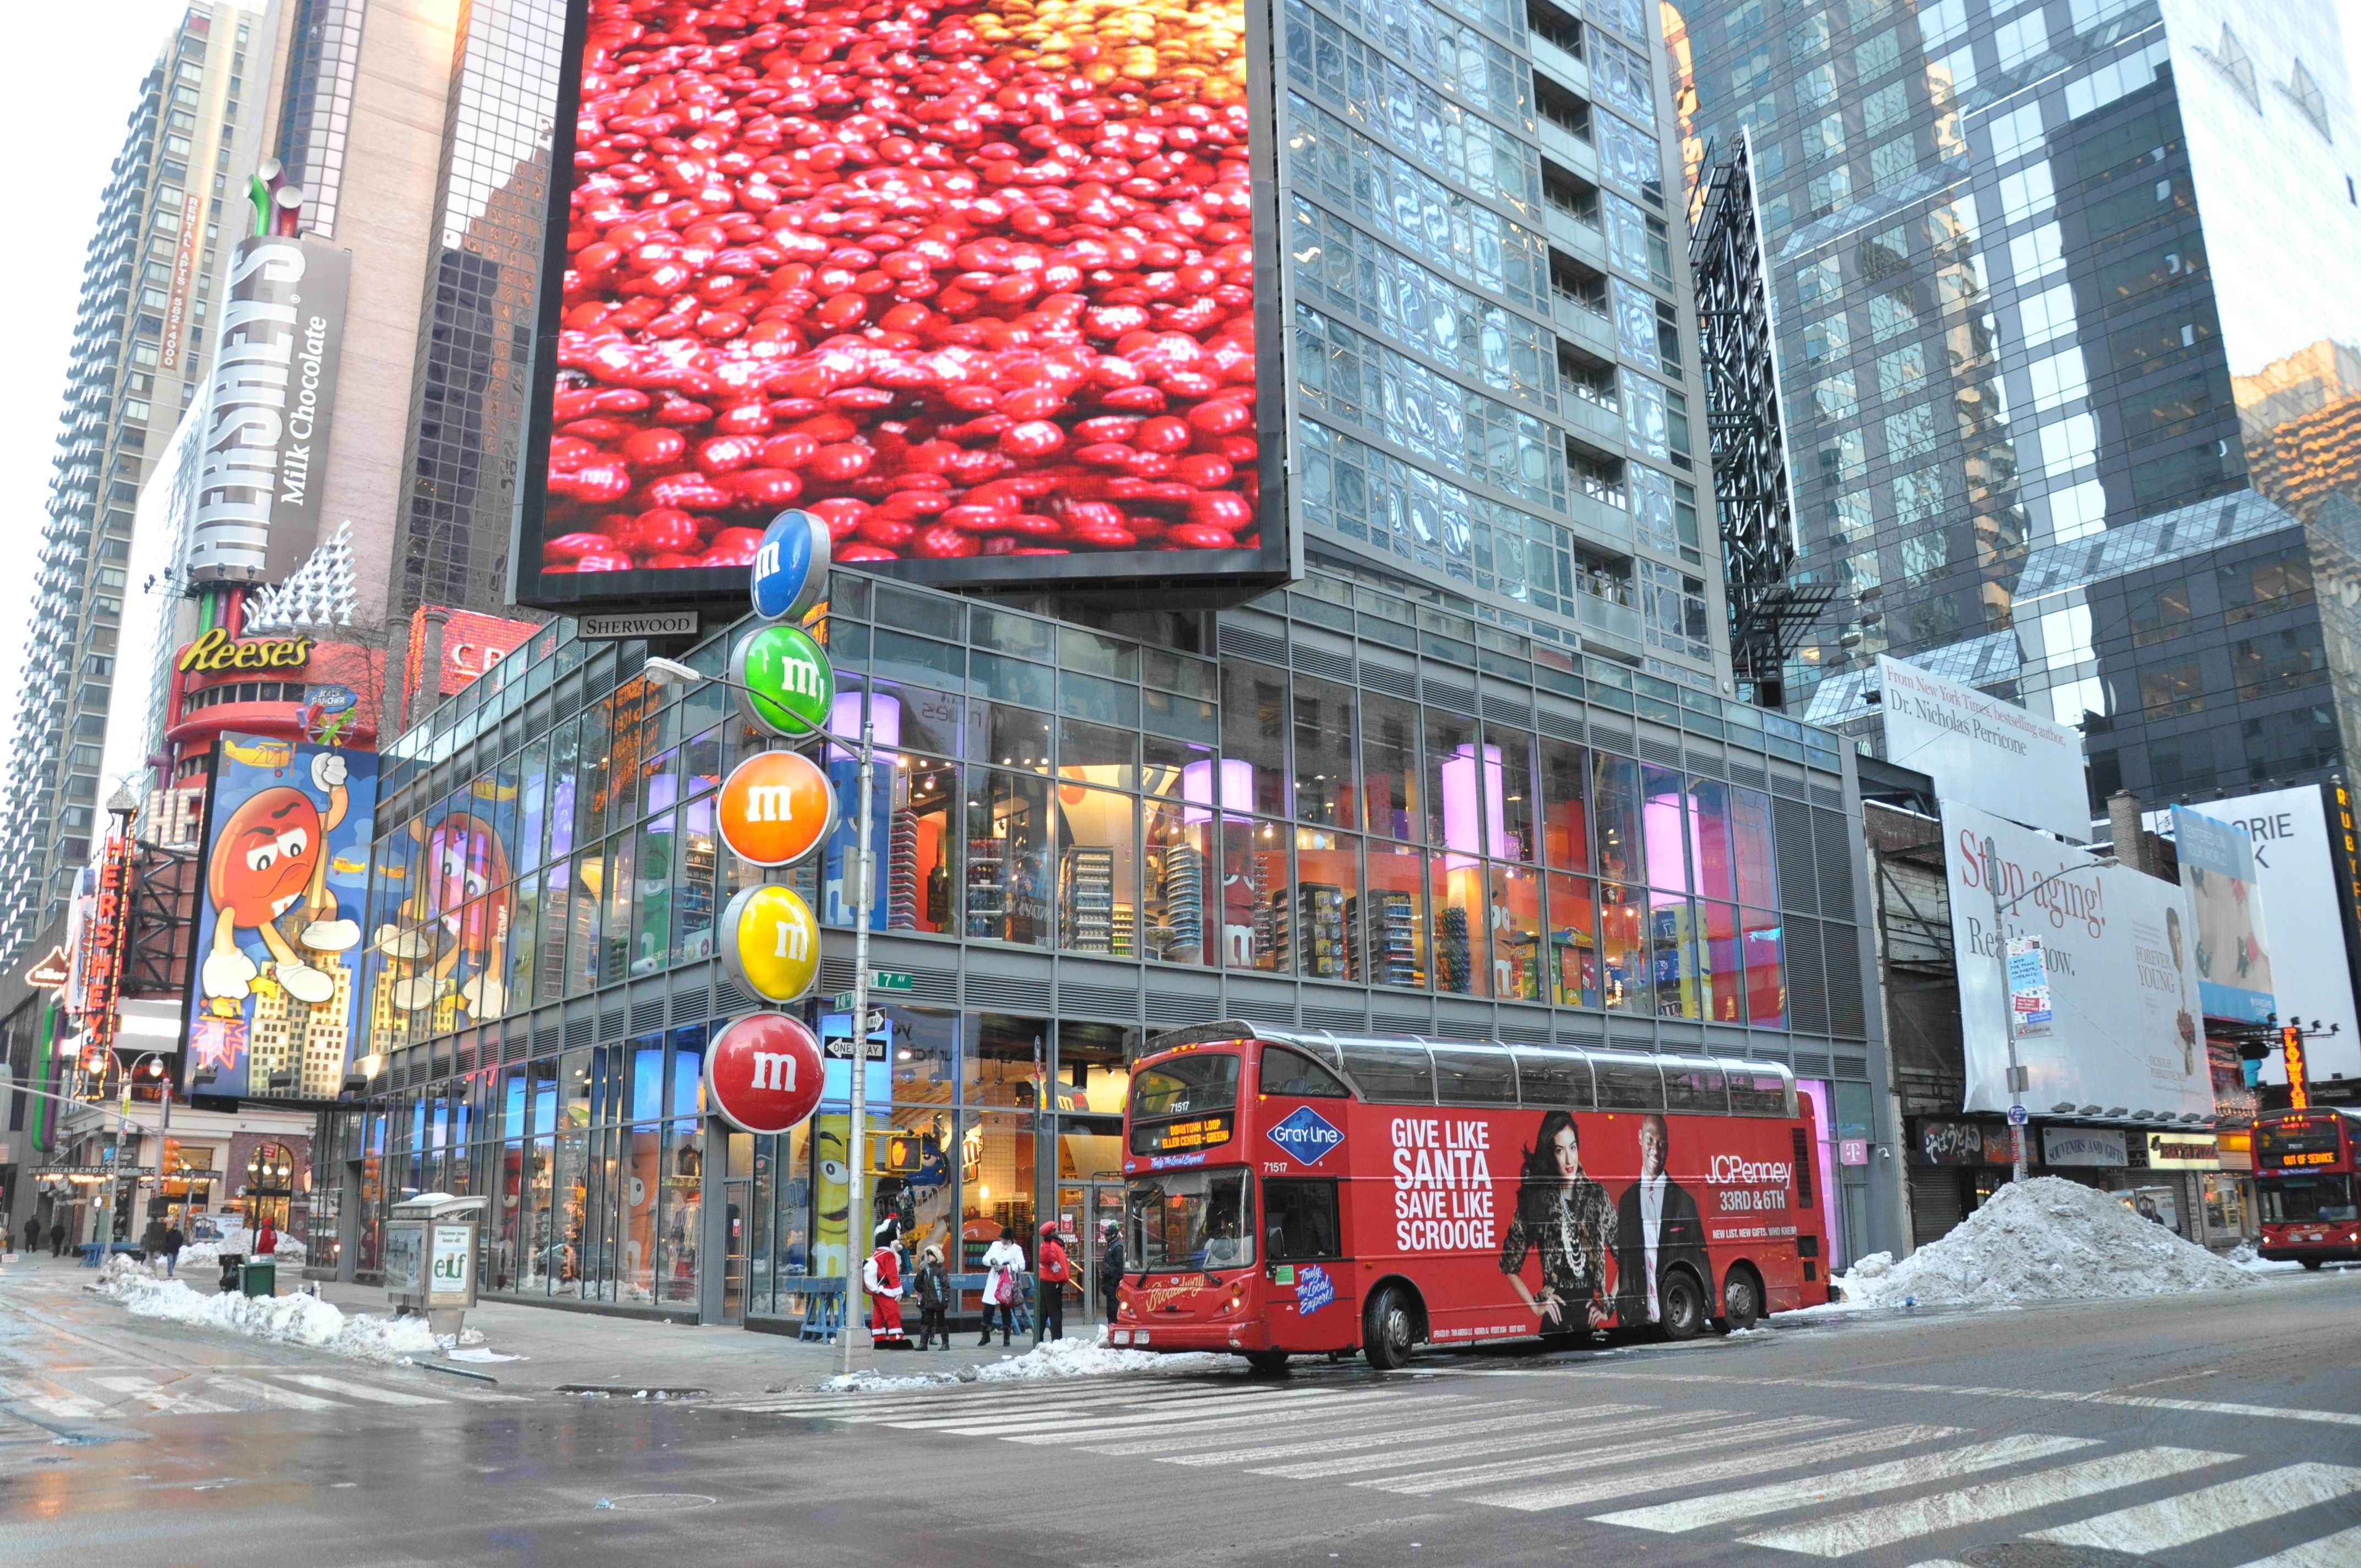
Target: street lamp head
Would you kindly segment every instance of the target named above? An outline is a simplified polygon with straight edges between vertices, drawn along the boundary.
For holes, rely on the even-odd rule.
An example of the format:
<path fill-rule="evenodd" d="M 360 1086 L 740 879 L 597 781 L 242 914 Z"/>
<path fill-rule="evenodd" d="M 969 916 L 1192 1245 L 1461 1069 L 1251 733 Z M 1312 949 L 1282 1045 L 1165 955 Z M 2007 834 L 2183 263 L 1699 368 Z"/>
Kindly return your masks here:
<path fill-rule="evenodd" d="M 706 678 L 702 673 L 679 661 L 659 656 L 647 658 L 642 666 L 642 674 L 660 685 L 695 685 Z"/>
<path fill-rule="evenodd" d="M 110 815 L 127 821 L 137 814 L 139 803 L 132 794 L 127 780 L 119 781 L 115 791 L 106 803 L 105 808 Z"/>

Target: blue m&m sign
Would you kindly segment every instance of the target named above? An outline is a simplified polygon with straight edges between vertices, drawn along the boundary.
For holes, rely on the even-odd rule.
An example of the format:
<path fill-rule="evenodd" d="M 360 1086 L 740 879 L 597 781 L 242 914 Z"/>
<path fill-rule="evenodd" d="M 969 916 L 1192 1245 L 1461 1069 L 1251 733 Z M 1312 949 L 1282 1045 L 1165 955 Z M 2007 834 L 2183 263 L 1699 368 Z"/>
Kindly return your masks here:
<path fill-rule="evenodd" d="M 770 523 L 754 555 L 750 579 L 750 594 L 754 613 L 766 619 L 798 618 L 826 597 L 832 539 L 825 521 L 801 510 L 787 510 L 778 514 Z"/>

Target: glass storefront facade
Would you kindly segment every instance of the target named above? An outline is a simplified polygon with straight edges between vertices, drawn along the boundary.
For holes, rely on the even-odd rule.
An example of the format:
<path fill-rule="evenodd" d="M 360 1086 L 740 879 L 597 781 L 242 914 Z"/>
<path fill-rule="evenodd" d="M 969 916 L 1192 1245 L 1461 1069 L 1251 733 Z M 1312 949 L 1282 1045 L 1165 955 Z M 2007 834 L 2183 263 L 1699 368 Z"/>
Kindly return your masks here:
<path fill-rule="evenodd" d="M 889 1037 L 867 1069 L 868 1146 L 848 1150 L 849 1040 L 815 1119 L 781 1138 L 725 1135 L 698 1100 L 707 1031 L 754 1004 L 718 972 L 715 913 L 761 873 L 719 848 L 713 792 L 737 761 L 766 746 L 718 683 L 663 686 L 642 675 L 643 644 L 586 642 L 557 622 L 390 751 L 362 974 L 372 1049 L 386 1058 L 366 1110 L 334 1118 L 323 1180 L 343 1172 L 340 1239 L 357 1274 L 372 1272 L 386 1205 L 422 1190 L 494 1198 L 483 1289 L 511 1297 L 735 1321 L 800 1314 L 805 1279 L 836 1278 L 885 1203 L 959 1267 L 1007 1225 L 1096 1212 L 1095 1182 L 1115 1173 L 1127 1060 L 1155 1030 L 1234 1017 L 1343 1031 L 1603 1043 L 1781 1060 L 1816 1078 L 1866 1082 L 1868 1044 L 1851 860 L 1860 810 L 1841 759 L 1824 734 L 1485 623 L 1445 601 L 1319 572 L 1238 610 L 1161 618 L 1162 641 L 839 572 L 823 627 L 840 682 L 830 739 L 804 748 L 834 773 L 848 817 L 820 853 L 771 878 L 800 888 L 824 921 L 822 993 L 849 989 L 856 763 L 845 742 L 868 720 L 880 748 L 873 831 L 881 865 L 871 963 L 911 977 L 908 992 L 883 993 Z M 843 1201 L 849 1158 L 863 1158 L 875 1209 L 856 1226 Z M 673 655 L 710 675 L 724 668 L 725 632 Z M 844 1036 L 849 1019 L 812 1010 L 823 1036 Z"/>

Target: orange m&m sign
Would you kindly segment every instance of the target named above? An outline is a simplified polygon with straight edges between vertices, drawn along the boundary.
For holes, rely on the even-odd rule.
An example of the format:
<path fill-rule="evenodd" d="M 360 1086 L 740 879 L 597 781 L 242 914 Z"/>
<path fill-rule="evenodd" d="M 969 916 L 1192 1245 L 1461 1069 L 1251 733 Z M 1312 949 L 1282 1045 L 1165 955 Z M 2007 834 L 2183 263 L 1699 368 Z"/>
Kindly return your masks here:
<path fill-rule="evenodd" d="M 718 811 L 721 834 L 729 848 L 743 861 L 764 867 L 786 866 L 803 859 L 819 846 L 836 824 L 836 803 L 832 785 L 823 768 L 797 752 L 776 751 L 752 755 L 732 771 L 721 788 Z"/>

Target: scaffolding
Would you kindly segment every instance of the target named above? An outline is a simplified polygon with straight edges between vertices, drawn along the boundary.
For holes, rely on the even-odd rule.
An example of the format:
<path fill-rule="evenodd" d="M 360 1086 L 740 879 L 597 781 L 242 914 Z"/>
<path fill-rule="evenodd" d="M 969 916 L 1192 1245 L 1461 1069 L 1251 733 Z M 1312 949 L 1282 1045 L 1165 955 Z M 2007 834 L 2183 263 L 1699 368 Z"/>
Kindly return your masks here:
<path fill-rule="evenodd" d="M 1773 312 L 1752 175 L 1751 134 L 1742 131 L 1727 157 L 1717 159 L 1710 145 L 1703 156 L 1708 174 L 1693 197 L 1691 261 L 1697 288 L 1719 531 L 1724 558 L 1733 672 L 1758 706 L 1775 709 L 1784 705 L 1783 666 L 1835 595 L 1834 586 L 1806 581 L 1795 570 L 1799 550 L 1794 517 Z"/>

